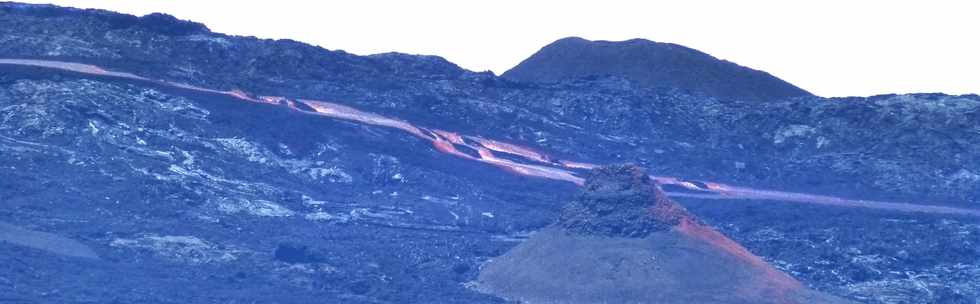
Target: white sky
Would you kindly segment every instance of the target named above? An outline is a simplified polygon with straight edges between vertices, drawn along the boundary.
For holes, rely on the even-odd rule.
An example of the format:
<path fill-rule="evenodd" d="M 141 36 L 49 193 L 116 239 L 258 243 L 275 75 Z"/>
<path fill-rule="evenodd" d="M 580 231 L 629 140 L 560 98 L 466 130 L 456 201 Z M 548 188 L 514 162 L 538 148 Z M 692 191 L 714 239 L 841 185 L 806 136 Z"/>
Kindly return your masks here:
<path fill-rule="evenodd" d="M 99 8 L 138 15 L 160 12 L 203 23 L 216 32 L 265 38 L 287 38 L 358 54 L 398 51 L 405 53 L 439 55 L 469 70 L 492 70 L 499 75 L 551 41 L 568 36 L 578 36 L 593 40 L 622 40 L 637 38 L 682 44 L 749 67 L 763 70 L 821 96 L 862 96 L 885 93 L 940 92 L 953 94 L 980 93 L 980 1 L 874 1 L 870 0 L 774 1 L 536 1 L 524 0 L 466 1 L 389 1 L 367 0 L 345 1 L 308 1 L 104 0 L 48 0 L 31 2 L 88 8 Z"/>

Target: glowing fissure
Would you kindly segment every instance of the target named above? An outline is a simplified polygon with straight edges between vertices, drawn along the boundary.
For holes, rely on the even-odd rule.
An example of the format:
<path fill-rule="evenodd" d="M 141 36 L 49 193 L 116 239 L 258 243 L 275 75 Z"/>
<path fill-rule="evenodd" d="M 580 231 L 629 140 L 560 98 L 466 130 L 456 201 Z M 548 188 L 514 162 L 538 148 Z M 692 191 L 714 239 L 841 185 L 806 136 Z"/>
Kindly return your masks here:
<path fill-rule="evenodd" d="M 352 107 L 324 101 L 301 99 L 292 99 L 276 96 L 260 96 L 256 98 L 241 90 L 222 91 L 185 84 L 146 78 L 130 73 L 110 71 L 94 65 L 59 61 L 24 59 L 0 59 L 1 64 L 48 68 L 87 74 L 145 81 L 182 89 L 224 95 L 240 100 L 286 107 L 301 113 L 351 121 L 372 125 L 399 129 L 430 142 L 437 151 L 455 156 L 496 166 L 516 174 L 571 182 L 581 186 L 584 180 L 573 170 L 592 169 L 600 165 L 556 159 L 530 148 L 480 137 L 464 135 L 442 130 L 421 128 L 404 121 L 358 110 Z M 847 207 L 858 207 L 909 212 L 919 212 L 974 216 L 980 217 L 980 210 L 928 205 L 849 199 L 830 196 L 756 189 L 709 182 L 693 182 L 674 177 L 650 176 L 659 184 L 677 186 L 702 193 L 668 192 L 669 196 L 708 199 L 742 199 L 773 200 Z M 534 164 L 520 163 L 497 157 L 493 152 L 504 153 L 519 156 Z M 456 145 L 470 148 L 479 153 L 477 157 L 457 150 Z M 314 111 L 302 110 L 298 104 L 304 105 Z"/>

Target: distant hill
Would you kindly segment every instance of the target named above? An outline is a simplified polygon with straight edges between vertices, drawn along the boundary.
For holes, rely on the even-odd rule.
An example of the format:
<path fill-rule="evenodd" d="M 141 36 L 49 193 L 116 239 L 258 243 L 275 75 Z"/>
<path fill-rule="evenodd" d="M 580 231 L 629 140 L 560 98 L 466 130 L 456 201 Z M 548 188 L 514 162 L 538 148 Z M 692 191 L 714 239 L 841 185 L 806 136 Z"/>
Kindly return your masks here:
<path fill-rule="evenodd" d="M 618 42 L 604 41 L 590 41 L 575 36 L 554 41 L 501 76 L 512 80 L 532 82 L 550 82 L 594 76 L 621 76 L 643 85 L 655 87 L 671 87 L 689 90 L 724 99 L 763 100 L 813 95 L 804 90 L 765 72 L 741 66 L 681 45 L 637 39 Z"/>

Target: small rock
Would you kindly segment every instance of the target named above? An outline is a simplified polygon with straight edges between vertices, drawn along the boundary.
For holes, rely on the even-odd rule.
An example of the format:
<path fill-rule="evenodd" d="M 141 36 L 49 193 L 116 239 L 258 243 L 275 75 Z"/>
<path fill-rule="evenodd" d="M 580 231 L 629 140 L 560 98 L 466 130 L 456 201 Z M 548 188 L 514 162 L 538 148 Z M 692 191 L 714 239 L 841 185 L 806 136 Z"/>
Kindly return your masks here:
<path fill-rule="evenodd" d="M 298 263 L 317 263 L 324 262 L 326 259 L 325 254 L 304 244 L 292 243 L 280 243 L 277 247 L 274 253 L 275 259 L 283 262 L 295 264 Z"/>

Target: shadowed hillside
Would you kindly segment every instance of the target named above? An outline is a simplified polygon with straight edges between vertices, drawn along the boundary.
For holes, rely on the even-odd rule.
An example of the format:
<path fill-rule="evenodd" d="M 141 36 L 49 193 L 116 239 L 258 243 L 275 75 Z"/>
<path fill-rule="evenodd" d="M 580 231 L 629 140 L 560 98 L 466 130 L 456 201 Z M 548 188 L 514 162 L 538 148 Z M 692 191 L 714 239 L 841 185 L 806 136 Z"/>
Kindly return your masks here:
<path fill-rule="evenodd" d="M 741 66 L 680 45 L 637 39 L 619 42 L 601 41 L 591 41 L 575 37 L 570 37 L 553 42 L 505 73 L 503 77 L 519 81 L 554 82 L 593 76 L 621 76 L 643 86 L 656 87 L 670 87 L 693 91 L 724 99 L 737 99 L 758 101 L 812 95 L 804 90 L 764 72 Z"/>

